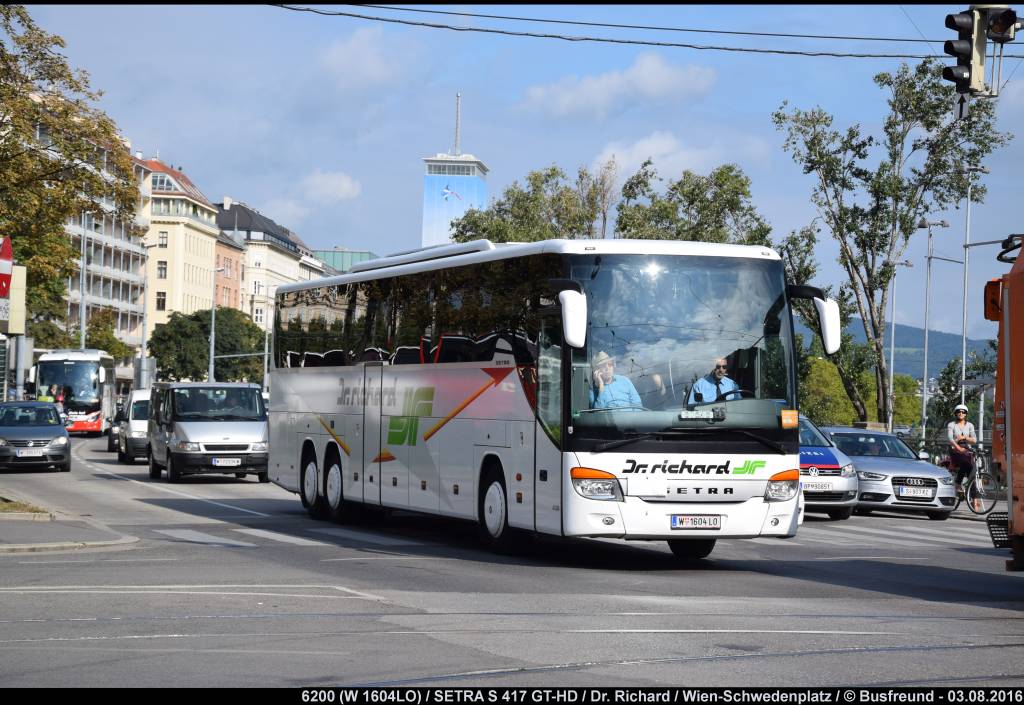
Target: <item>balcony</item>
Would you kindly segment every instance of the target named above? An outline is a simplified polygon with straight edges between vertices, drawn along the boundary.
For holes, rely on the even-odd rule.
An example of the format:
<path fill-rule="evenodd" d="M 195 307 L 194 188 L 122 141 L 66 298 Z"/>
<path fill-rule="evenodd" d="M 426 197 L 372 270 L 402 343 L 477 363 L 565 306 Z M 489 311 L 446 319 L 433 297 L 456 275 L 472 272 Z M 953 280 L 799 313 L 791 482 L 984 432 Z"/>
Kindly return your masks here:
<path fill-rule="evenodd" d="M 116 238 L 110 235 L 95 232 L 91 230 L 87 230 L 76 224 L 77 225 L 65 225 L 65 231 L 74 236 L 81 238 L 84 234 L 90 241 L 95 242 L 117 249 L 130 252 L 141 255 L 145 255 L 142 245 L 132 240 L 122 239 Z"/>
<path fill-rule="evenodd" d="M 100 306 L 114 309 L 120 311 L 141 314 L 143 313 L 143 307 L 141 303 L 138 304 L 89 293 L 86 293 L 85 298 L 86 304 L 92 306 Z M 68 298 L 72 306 L 77 306 L 80 302 L 80 293 L 78 289 L 73 289 L 68 292 Z"/>

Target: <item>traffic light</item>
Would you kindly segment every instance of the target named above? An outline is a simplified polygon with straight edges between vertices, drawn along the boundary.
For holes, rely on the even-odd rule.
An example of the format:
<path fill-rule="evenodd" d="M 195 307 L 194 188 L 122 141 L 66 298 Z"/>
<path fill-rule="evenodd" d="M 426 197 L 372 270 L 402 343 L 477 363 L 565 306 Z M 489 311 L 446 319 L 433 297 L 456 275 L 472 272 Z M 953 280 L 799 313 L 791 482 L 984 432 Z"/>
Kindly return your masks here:
<path fill-rule="evenodd" d="M 945 53 L 957 59 L 957 67 L 944 67 L 942 75 L 944 79 L 956 83 L 957 93 L 981 93 L 985 92 L 984 66 L 986 47 L 986 36 L 985 17 L 980 11 L 972 9 L 964 12 L 947 15 L 945 22 L 946 27 L 958 32 L 958 40 L 947 40 L 944 45 Z"/>
<path fill-rule="evenodd" d="M 988 19 L 987 37 L 992 41 L 1001 44 L 1015 40 L 1015 32 L 1018 19 L 1016 12 L 1013 9 L 991 10 Z"/>

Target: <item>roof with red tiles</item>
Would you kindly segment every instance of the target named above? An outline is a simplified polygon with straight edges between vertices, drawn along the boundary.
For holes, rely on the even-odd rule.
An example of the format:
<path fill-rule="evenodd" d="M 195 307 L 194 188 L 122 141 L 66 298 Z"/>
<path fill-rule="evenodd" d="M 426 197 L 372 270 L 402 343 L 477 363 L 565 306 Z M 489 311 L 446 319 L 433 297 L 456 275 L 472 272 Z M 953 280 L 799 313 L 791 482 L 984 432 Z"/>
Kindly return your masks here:
<path fill-rule="evenodd" d="M 153 189 L 153 194 L 178 194 L 182 193 L 196 201 L 215 210 L 213 205 L 183 172 L 170 166 L 155 158 L 147 160 L 133 157 L 136 162 L 155 173 L 163 173 L 169 176 L 182 188 L 182 192 Z"/>

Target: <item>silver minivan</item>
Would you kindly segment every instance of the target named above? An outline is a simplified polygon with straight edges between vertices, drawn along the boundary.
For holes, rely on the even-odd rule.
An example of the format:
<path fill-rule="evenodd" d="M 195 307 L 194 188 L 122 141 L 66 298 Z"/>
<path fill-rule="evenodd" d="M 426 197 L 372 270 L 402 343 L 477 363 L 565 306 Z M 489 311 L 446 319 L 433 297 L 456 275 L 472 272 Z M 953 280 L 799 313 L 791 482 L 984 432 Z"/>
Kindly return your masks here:
<path fill-rule="evenodd" d="M 168 482 L 176 482 L 186 475 L 209 474 L 234 474 L 238 479 L 253 474 L 262 482 L 268 482 L 268 429 L 267 412 L 259 385 L 246 383 L 161 383 L 154 384 L 151 390 L 151 405 L 148 426 L 148 438 L 150 446 L 150 479 L 158 479 L 166 467 Z"/>

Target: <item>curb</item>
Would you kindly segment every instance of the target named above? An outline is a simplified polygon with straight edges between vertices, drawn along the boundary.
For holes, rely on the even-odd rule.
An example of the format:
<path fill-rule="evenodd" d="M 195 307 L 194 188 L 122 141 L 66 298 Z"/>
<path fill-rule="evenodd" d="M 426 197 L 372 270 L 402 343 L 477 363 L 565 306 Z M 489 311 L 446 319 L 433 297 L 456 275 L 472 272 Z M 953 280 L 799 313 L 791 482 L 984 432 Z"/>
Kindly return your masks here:
<path fill-rule="evenodd" d="M 35 512 L 9 512 L 0 514 L 0 522 L 8 520 L 27 521 L 53 521 L 57 517 L 51 512 L 48 511 L 39 513 Z"/>
<path fill-rule="evenodd" d="M 73 550 L 87 548 L 97 548 L 131 544 L 137 542 L 140 538 L 129 536 L 125 536 L 120 539 L 107 541 L 91 541 L 38 544 L 19 544 L 0 546 L 0 554 L 7 553 L 29 553 L 50 551 Z"/>

